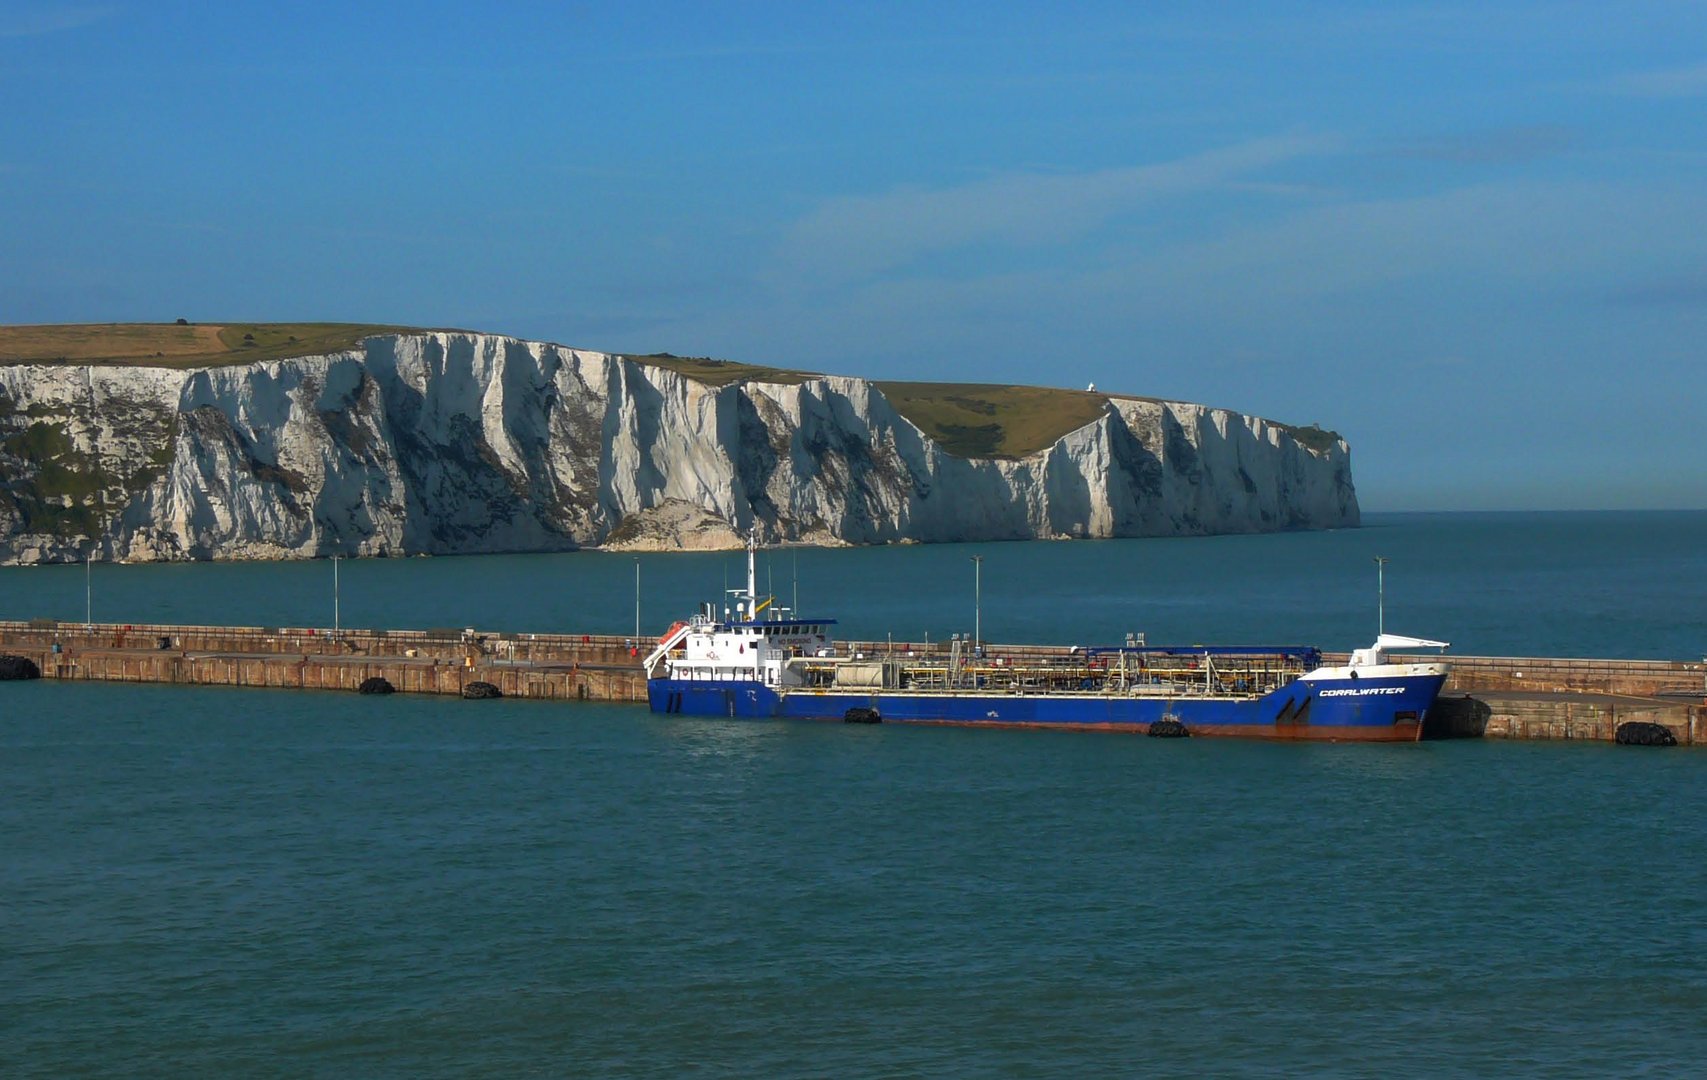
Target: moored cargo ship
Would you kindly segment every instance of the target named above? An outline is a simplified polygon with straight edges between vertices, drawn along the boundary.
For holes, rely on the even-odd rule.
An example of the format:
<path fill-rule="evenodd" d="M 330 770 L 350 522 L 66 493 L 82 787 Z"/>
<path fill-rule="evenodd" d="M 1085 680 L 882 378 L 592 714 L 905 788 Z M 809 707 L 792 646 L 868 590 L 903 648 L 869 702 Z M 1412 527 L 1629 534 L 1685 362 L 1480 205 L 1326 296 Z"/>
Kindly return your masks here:
<path fill-rule="evenodd" d="M 1370 648 L 1353 651 L 1345 666 L 1327 666 L 1319 648 L 1289 646 L 1151 646 L 1136 640 L 1117 646 L 1082 649 L 1043 659 L 989 655 L 971 642 L 953 641 L 946 657 L 838 652 L 831 638 L 834 621 L 773 612 L 755 593 L 755 544 L 749 541 L 747 590 L 732 592 L 736 607 L 719 618 L 708 603 L 692 619 L 674 625 L 646 659 L 649 704 L 654 712 L 673 714 L 1042 727 L 1159 733 L 1351 741 L 1415 741 L 1447 675 L 1446 663 L 1391 658 L 1391 649 L 1447 648 L 1444 642 L 1382 634 Z"/>

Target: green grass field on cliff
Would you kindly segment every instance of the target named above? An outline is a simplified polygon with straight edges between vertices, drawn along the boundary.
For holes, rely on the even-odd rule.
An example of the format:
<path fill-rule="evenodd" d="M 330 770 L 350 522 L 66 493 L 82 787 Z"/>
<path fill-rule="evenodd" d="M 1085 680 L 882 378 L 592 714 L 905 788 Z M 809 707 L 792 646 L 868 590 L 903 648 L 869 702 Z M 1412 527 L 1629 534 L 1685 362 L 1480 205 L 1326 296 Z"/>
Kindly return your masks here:
<path fill-rule="evenodd" d="M 371 324 L 319 323 L 166 323 L 0 326 L 0 364 L 104 364 L 191 369 L 329 353 L 355 348 L 366 336 L 423 331 L 419 328 Z M 883 381 L 876 384 L 897 410 L 951 454 L 964 457 L 1020 458 L 1043 449 L 1102 414 L 1111 398 L 1133 398 L 1099 392 L 1009 385 Z M 748 381 L 796 385 L 817 377 L 819 373 L 763 367 L 739 362 L 661 353 L 626 357 L 638 363 L 668 369 L 713 387 Z M 1340 436 L 1316 427 L 1282 427 L 1301 444 L 1320 453 L 1333 445 Z"/>
<path fill-rule="evenodd" d="M 699 357 L 681 357 L 666 353 L 654 354 L 621 354 L 636 362 L 677 372 L 708 386 L 719 387 L 742 381 L 755 381 L 786 385 L 798 385 L 815 378 L 821 377 L 822 373 L 770 368 L 733 361 Z"/>
<path fill-rule="evenodd" d="M 896 410 L 938 442 L 949 453 L 964 457 L 1022 457 L 1049 446 L 1064 435 L 1097 419 L 1107 408 L 1109 394 L 1025 386 L 884 381 L 877 384 Z"/>
<path fill-rule="evenodd" d="M 329 323 L 151 323 L 0 326 L 0 364 L 40 363 L 99 364 L 190 369 L 330 353 L 355 348 L 365 336 L 406 332 L 412 328 L 381 325 Z"/>

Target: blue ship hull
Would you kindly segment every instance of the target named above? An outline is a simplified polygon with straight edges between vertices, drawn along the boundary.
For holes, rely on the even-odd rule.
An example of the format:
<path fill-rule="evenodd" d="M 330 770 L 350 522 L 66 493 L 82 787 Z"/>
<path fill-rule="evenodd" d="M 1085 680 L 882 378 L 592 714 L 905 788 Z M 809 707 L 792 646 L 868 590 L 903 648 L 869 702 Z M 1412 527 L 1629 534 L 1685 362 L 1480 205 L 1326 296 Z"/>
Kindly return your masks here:
<path fill-rule="evenodd" d="M 1415 741 L 1437 696 L 1446 676 L 1433 674 L 1378 678 L 1301 680 L 1261 697 L 1143 697 L 1108 693 L 992 693 L 985 691 L 866 691 L 799 689 L 778 691 L 753 680 L 696 680 L 656 678 L 649 681 L 649 700 L 653 712 L 707 716 L 842 720 L 852 708 L 877 710 L 883 721 L 1005 727 L 1042 727 L 1142 732 L 1163 718 L 1180 722 L 1191 734 L 1354 741 Z"/>

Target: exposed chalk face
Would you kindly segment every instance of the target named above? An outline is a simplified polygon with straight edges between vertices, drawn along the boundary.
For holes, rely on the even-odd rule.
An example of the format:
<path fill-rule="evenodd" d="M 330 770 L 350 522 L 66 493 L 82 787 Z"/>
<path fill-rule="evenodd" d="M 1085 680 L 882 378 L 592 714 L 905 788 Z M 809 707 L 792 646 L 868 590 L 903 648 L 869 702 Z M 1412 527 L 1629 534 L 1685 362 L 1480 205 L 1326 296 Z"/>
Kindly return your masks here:
<path fill-rule="evenodd" d="M 371 338 L 360 351 L 187 372 L 133 367 L 0 367 L 0 560 L 13 563 L 80 559 L 94 533 L 101 557 L 146 560 L 562 550 L 604 544 L 636 550 L 732 546 L 754 524 L 763 538 L 836 544 L 1204 534 L 1355 526 L 1359 515 L 1344 441 L 1313 451 L 1271 421 L 1191 404 L 1114 399 L 1100 417 L 1022 459 L 968 459 L 949 454 L 896 411 L 872 382 L 823 376 L 794 385 L 750 382 L 712 388 L 672 371 L 615 356 L 490 335 L 434 333 Z"/>

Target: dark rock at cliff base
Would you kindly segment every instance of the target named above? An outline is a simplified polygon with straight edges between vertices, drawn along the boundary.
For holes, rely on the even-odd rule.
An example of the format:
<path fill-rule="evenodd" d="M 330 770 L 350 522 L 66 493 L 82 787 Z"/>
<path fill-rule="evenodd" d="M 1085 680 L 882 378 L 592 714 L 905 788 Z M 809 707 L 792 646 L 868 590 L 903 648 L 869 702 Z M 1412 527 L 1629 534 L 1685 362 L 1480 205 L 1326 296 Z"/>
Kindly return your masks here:
<path fill-rule="evenodd" d="M 27 680 L 41 678 L 41 671 L 35 662 L 25 657 L 10 655 L 0 656 L 0 681 Z"/>
<path fill-rule="evenodd" d="M 380 694 L 390 694 L 395 692 L 395 687 L 387 679 L 377 676 L 366 678 L 359 686 L 358 692 L 365 695 Z"/>
<path fill-rule="evenodd" d="M 480 681 L 473 681 L 464 686 L 461 692 L 463 698 L 472 700 L 501 698 L 503 694 L 497 686 L 488 682 Z"/>
<path fill-rule="evenodd" d="M 1155 738 L 1180 738 L 1189 737 L 1190 733 L 1181 720 L 1169 718 L 1163 718 L 1151 723 L 1146 735 Z"/>
<path fill-rule="evenodd" d="M 1656 723 L 1632 721 L 1618 725 L 1615 735 L 1615 742 L 1620 745 L 1653 746 L 1674 746 L 1678 744 L 1675 736 L 1666 726 Z"/>

